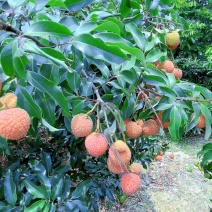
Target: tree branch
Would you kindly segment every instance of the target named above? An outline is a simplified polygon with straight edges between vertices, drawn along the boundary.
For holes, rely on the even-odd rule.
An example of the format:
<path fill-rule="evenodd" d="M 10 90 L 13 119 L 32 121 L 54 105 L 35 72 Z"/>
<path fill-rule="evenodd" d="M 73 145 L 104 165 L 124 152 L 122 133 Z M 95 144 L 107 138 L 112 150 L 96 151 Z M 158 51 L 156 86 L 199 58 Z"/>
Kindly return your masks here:
<path fill-rule="evenodd" d="M 17 29 L 16 29 L 10 25 L 5 23 L 1 21 L 0 22 L 0 30 L 2 30 L 6 31 L 11 32 L 19 36 L 22 36 L 31 40 L 35 42 L 38 46 L 43 47 L 47 47 L 39 41 L 39 40 L 32 36 L 26 35 L 23 34 L 23 32 Z"/>

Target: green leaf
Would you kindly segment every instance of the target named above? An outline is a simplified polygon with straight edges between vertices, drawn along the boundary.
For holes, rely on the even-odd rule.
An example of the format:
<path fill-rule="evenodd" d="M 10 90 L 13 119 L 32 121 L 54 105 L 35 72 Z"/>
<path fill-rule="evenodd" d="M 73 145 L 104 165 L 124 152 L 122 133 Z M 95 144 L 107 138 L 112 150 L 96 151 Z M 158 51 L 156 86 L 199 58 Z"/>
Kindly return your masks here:
<path fill-rule="evenodd" d="M 67 72 L 66 78 L 71 89 L 73 91 L 76 93 L 78 93 L 78 92 L 80 85 L 81 81 L 80 79 L 80 75 L 77 73 L 73 73 Z"/>
<path fill-rule="evenodd" d="M 76 12 L 81 10 L 83 8 L 95 1 L 96 0 L 65 0 L 64 3 L 67 7 L 69 10 L 70 11 Z"/>
<path fill-rule="evenodd" d="M 26 66 L 29 62 L 28 58 L 26 56 L 21 49 L 17 48 L 13 56 L 13 64 L 16 72 L 18 76 L 22 79 L 26 79 L 26 75 L 27 71 L 26 70 Z"/>
<path fill-rule="evenodd" d="M 212 92 L 208 89 L 204 87 L 200 86 L 195 86 L 195 89 L 193 90 L 198 91 L 207 99 L 210 100 L 212 100 Z"/>
<path fill-rule="evenodd" d="M 206 123 L 205 139 L 206 140 L 208 140 L 210 138 L 212 131 L 211 127 L 212 123 L 212 119 L 211 112 L 204 104 L 201 104 L 200 107 L 201 107 L 201 111 L 205 117 Z"/>
<path fill-rule="evenodd" d="M 120 14 L 121 12 L 121 16 L 122 20 L 130 14 L 130 10 L 131 6 L 130 4 L 130 0 L 122 0 L 121 3 L 119 11 Z"/>
<path fill-rule="evenodd" d="M 135 81 L 136 83 L 138 78 L 136 72 L 133 70 L 129 70 L 131 71 L 124 70 L 126 71 L 122 71 L 118 76 L 117 74 L 117 78 L 120 77 L 125 81 L 131 84 L 131 85 L 135 83 Z"/>
<path fill-rule="evenodd" d="M 42 51 L 47 54 L 54 58 L 55 58 L 62 61 L 68 61 L 68 59 L 64 56 L 65 55 L 60 52 L 52 48 L 44 47 L 40 49 L 42 50 Z"/>
<path fill-rule="evenodd" d="M 38 103 L 37 105 L 32 97 L 24 87 L 19 87 L 19 91 L 18 96 L 22 95 L 22 97 L 23 97 L 25 101 L 28 106 L 26 109 L 27 111 L 30 115 L 30 117 L 36 117 L 41 120 L 42 118 L 42 113 L 41 109 L 38 105 Z"/>
<path fill-rule="evenodd" d="M 50 51 L 48 51 L 44 50 L 44 51 L 35 44 L 32 42 L 26 42 L 23 47 L 23 48 L 26 52 L 36 54 L 44 57 L 50 60 L 56 64 L 57 65 L 64 67 L 65 69 L 70 71 L 71 73 L 72 71 L 65 63 L 65 62 L 60 60 L 61 58 L 61 55 L 56 57 L 54 57 L 55 55 L 55 50 L 53 55 L 51 50 L 51 54 Z M 59 57 L 60 59 L 58 59 Z"/>
<path fill-rule="evenodd" d="M 45 200 L 39 200 L 35 202 L 28 208 L 23 210 L 25 211 L 23 212 L 36 212 L 41 211 L 46 203 L 45 204 Z"/>
<path fill-rule="evenodd" d="M 4 47 L 1 52 L 1 57 L 0 59 L 2 68 L 5 75 L 9 76 L 13 76 L 15 73 L 15 68 L 13 64 L 13 59 L 15 51 L 16 53 L 17 47 L 17 41 L 15 40 L 9 43 L 5 46 Z"/>
<path fill-rule="evenodd" d="M 28 189 L 29 194 L 30 193 L 35 197 L 41 199 L 41 198 L 44 199 L 48 197 L 45 196 L 45 192 L 43 188 L 35 185 L 29 181 L 27 180 L 24 181 L 27 191 Z"/>
<path fill-rule="evenodd" d="M 12 178 L 12 174 L 10 170 L 11 169 L 9 169 L 6 174 L 4 181 L 4 195 L 6 200 L 10 205 L 14 206 L 16 204 L 17 200 L 16 186 Z"/>
<path fill-rule="evenodd" d="M 72 194 L 72 198 L 71 196 L 72 199 L 77 199 L 81 197 L 85 196 L 90 186 L 90 179 L 86 180 L 81 183 L 77 186 L 75 190 Z"/>
<path fill-rule="evenodd" d="M 60 87 L 57 86 L 51 81 L 39 74 L 34 72 L 28 72 L 27 74 L 27 78 L 29 82 L 29 83 L 42 92 L 46 93 L 49 95 L 60 105 L 64 112 L 66 116 L 70 115 L 68 101 L 63 94 L 60 88 Z"/>
<path fill-rule="evenodd" d="M 28 29 L 26 33 L 23 34 L 26 35 L 33 36 L 44 37 L 49 36 L 54 37 L 61 38 L 65 36 L 71 36 L 73 35 L 71 31 L 65 26 L 55 22 L 51 21 L 40 21 L 33 23 Z"/>
<path fill-rule="evenodd" d="M 44 119 L 42 119 L 42 124 L 50 130 L 48 131 L 54 132 L 64 130 L 62 129 L 58 129 L 52 126 Z"/>
<path fill-rule="evenodd" d="M 146 62 L 154 62 L 160 59 L 161 57 L 166 56 L 166 53 L 159 51 L 161 50 L 157 47 L 155 48 L 147 54 L 146 58 Z"/>
<path fill-rule="evenodd" d="M 181 116 L 179 111 L 177 107 L 175 107 L 177 106 L 173 107 L 170 113 L 170 123 L 168 128 L 169 130 L 170 135 L 172 139 L 173 140 L 179 140 L 180 138 L 179 130 L 181 125 Z"/>
<path fill-rule="evenodd" d="M 5 155 L 10 155 L 10 149 L 8 145 L 7 139 L 3 138 L 0 136 L 0 149 L 1 151 L 0 152 L 3 153 L 3 152 L 7 154 Z"/>
<path fill-rule="evenodd" d="M 135 42 L 140 49 L 143 50 L 145 49 L 145 46 L 146 40 L 143 34 L 134 23 L 128 23 L 126 26 L 126 31 L 130 32 L 131 33 L 133 37 Z"/>
<path fill-rule="evenodd" d="M 48 153 L 44 152 L 42 152 L 41 155 L 41 160 L 44 165 L 46 169 L 48 174 L 50 174 L 50 173 L 52 169 L 52 162 L 51 157 Z"/>
<path fill-rule="evenodd" d="M 58 182 L 55 186 L 52 191 L 52 194 L 51 199 L 54 200 L 58 197 L 60 197 L 62 194 L 63 185 L 64 179 L 61 177 Z"/>
<path fill-rule="evenodd" d="M 108 21 L 109 22 L 105 22 L 101 24 L 92 30 L 93 31 L 107 31 L 112 32 L 116 34 L 120 35 L 120 29 L 116 23 Z"/>
<path fill-rule="evenodd" d="M 113 46 L 115 46 L 121 49 L 125 52 L 134 56 L 138 59 L 144 64 L 142 65 L 146 65 L 146 64 L 143 52 L 139 49 L 134 47 L 133 46 L 130 42 L 124 39 L 120 36 L 113 33 L 97 33 L 99 34 L 95 34 L 94 36 L 101 39 L 102 40 L 108 45 Z"/>
<path fill-rule="evenodd" d="M 88 56 L 95 59 L 99 59 L 107 61 L 109 63 L 113 63 L 118 64 L 122 63 L 126 60 L 128 60 L 128 58 L 118 47 L 110 46 L 106 45 L 103 41 L 97 38 L 94 38 L 92 35 L 88 34 L 82 34 L 80 35 L 75 37 L 72 41 L 73 46 L 81 51 Z"/>
<path fill-rule="evenodd" d="M 26 0 L 7 0 L 7 1 L 9 5 L 13 10 L 18 7 L 22 5 L 25 1 Z"/>
<path fill-rule="evenodd" d="M 66 6 L 63 1 L 64 0 L 49 0 L 47 5 L 48 5 L 53 8 L 53 7 L 57 7 L 64 8 L 65 10 Z"/>
<path fill-rule="evenodd" d="M 47 176 L 40 172 L 38 172 L 37 175 L 41 182 L 41 184 L 42 188 L 45 193 L 45 197 L 48 199 L 50 199 L 51 193 L 51 185 L 50 181 L 47 177 Z"/>

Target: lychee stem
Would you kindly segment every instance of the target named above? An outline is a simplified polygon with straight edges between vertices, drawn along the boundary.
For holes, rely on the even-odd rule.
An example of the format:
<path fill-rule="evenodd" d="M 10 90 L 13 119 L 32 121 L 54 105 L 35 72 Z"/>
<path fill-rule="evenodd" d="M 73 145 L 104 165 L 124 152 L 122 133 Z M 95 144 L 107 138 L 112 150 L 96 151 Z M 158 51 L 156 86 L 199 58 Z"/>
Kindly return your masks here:
<path fill-rule="evenodd" d="M 86 113 L 86 116 L 89 116 L 94 110 L 99 103 L 98 101 L 96 104 L 95 102 L 95 104 L 91 110 Z"/>

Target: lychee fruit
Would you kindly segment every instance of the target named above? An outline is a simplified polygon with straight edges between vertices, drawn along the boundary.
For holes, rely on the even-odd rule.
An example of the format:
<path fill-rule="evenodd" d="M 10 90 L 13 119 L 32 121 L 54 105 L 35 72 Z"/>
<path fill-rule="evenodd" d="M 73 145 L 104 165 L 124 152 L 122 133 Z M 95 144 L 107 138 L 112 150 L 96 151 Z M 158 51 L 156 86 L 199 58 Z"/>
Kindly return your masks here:
<path fill-rule="evenodd" d="M 157 67 L 161 70 L 162 69 L 166 71 L 168 73 L 172 73 L 173 69 L 174 69 L 174 65 L 171 61 L 167 60 L 166 60 Z"/>
<path fill-rule="evenodd" d="M 196 127 L 197 128 L 205 128 L 206 124 L 205 116 L 202 114 L 201 113 L 198 119 L 198 121 Z"/>
<path fill-rule="evenodd" d="M 93 127 L 93 123 L 90 117 L 85 114 L 81 114 L 83 113 L 79 114 L 78 114 L 74 116 L 71 122 L 71 126 L 72 132 L 76 137 L 85 137 L 89 135 L 92 131 Z"/>
<path fill-rule="evenodd" d="M 162 160 L 162 156 L 160 155 L 155 155 L 154 157 L 157 161 L 161 161 Z"/>
<path fill-rule="evenodd" d="M 7 139 L 14 140 L 18 140 L 24 137 L 28 131 L 30 126 L 30 118 L 27 112 L 24 110 L 20 108 L 10 108 L 12 109 L 8 109 L 0 111 L 0 136 L 1 136 Z"/>
<path fill-rule="evenodd" d="M 174 159 L 174 154 L 171 154 L 168 156 L 172 159 Z"/>
<path fill-rule="evenodd" d="M 172 72 L 172 73 L 175 77 L 177 79 L 181 79 L 182 78 L 182 74 L 183 74 L 182 70 L 178 68 L 174 68 Z"/>
<path fill-rule="evenodd" d="M 93 132 L 87 136 L 85 140 L 85 146 L 88 153 L 92 156 L 97 157 L 103 155 L 106 151 L 108 147 L 108 143 L 106 137 L 101 133 L 97 133 Z"/>
<path fill-rule="evenodd" d="M 114 163 L 110 158 L 110 156 L 107 160 L 107 166 L 110 171 L 115 174 L 119 174 L 124 172 L 126 171 L 129 164 L 129 163 L 127 164 L 119 162 L 121 163 L 117 164 L 116 162 Z"/>
<path fill-rule="evenodd" d="M 134 139 L 139 137 L 140 135 L 141 137 L 142 132 L 142 128 L 137 122 L 131 121 L 127 124 L 126 129 L 126 133 L 129 138 L 133 138 Z"/>
<path fill-rule="evenodd" d="M 0 102 L 6 109 L 15 108 L 17 105 L 17 96 L 13 93 L 8 93 L 6 94 L 2 97 L 0 98 Z"/>
<path fill-rule="evenodd" d="M 142 120 L 138 120 L 137 123 L 142 127 L 144 125 L 144 121 Z"/>
<path fill-rule="evenodd" d="M 121 182 L 120 183 L 123 193 L 127 195 L 132 195 L 137 192 L 141 184 L 141 180 L 139 176 L 137 174 L 131 173 L 124 173 L 121 178 Z"/>
<path fill-rule="evenodd" d="M 125 129 L 126 127 L 126 125 L 132 120 L 129 119 L 128 119 L 124 120 Z"/>
<path fill-rule="evenodd" d="M 117 164 L 115 165 L 120 165 L 118 164 L 123 163 L 128 164 L 131 158 L 131 152 L 128 146 L 125 151 L 119 152 L 118 151 L 115 147 L 116 146 L 112 145 L 109 150 L 109 157 L 113 163 Z"/>
<path fill-rule="evenodd" d="M 142 128 L 143 128 L 143 136 L 147 137 L 149 136 L 153 136 L 157 134 L 158 134 L 158 133 L 160 129 L 160 128 L 156 121 L 152 119 L 148 119 L 150 120 L 147 120 L 144 124 Z"/>
<path fill-rule="evenodd" d="M 158 115 L 158 118 L 156 118 L 156 121 L 159 126 L 161 121 L 161 122 L 164 129 L 167 129 L 169 127 L 169 124 L 170 124 L 170 120 L 167 121 L 163 123 L 162 123 L 162 114 L 163 114 L 163 111 L 160 112 L 157 114 Z M 160 119 L 158 120 L 158 119 Z M 161 120 L 159 121 L 159 120 Z"/>
<path fill-rule="evenodd" d="M 132 173 L 136 174 L 140 174 L 141 173 L 143 168 L 141 164 L 139 163 L 132 163 L 129 167 L 129 171 Z"/>
<path fill-rule="evenodd" d="M 165 37 L 166 43 L 167 46 L 172 50 L 176 49 L 180 43 L 180 37 L 178 32 L 174 31 L 175 32 L 167 33 Z"/>
<path fill-rule="evenodd" d="M 117 140 L 114 144 L 115 149 L 119 152 L 125 152 L 123 151 L 127 150 L 128 147 L 126 143 L 120 140 Z"/>

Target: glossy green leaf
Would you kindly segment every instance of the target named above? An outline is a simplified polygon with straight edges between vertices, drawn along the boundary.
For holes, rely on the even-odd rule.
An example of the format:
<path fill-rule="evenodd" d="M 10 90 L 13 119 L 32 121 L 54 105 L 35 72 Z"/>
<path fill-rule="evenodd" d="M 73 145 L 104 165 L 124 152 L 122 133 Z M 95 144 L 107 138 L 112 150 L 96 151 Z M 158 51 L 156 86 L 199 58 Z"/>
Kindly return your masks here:
<path fill-rule="evenodd" d="M 9 76 L 13 76 L 15 73 L 15 68 L 13 64 L 13 59 L 15 51 L 16 53 L 17 47 L 17 41 L 15 40 L 9 43 L 5 46 L 4 47 L 1 52 L 1 55 L 0 60 L 3 71 L 5 75 Z"/>
<path fill-rule="evenodd" d="M 81 81 L 80 79 L 80 75 L 77 73 L 73 73 L 67 72 L 67 78 L 66 76 L 69 85 L 72 91 L 74 91 L 75 93 L 79 93 L 78 92 L 80 85 Z"/>
<path fill-rule="evenodd" d="M 94 38 L 92 35 L 88 34 L 81 34 L 83 35 L 76 36 L 72 41 L 73 46 L 75 47 L 91 58 L 104 60 L 110 63 L 113 63 L 118 64 L 122 63 L 126 60 L 128 60 L 127 56 L 117 47 L 110 46 L 106 45 L 103 41 L 97 38 Z"/>
<path fill-rule="evenodd" d="M 43 188 L 35 185 L 29 181 L 27 180 L 24 181 L 27 191 L 28 189 L 29 194 L 30 193 L 35 197 L 40 199 L 44 199 L 47 198 L 45 192 Z"/>
<path fill-rule="evenodd" d="M 38 105 L 38 103 L 37 105 L 32 97 L 24 87 L 20 87 L 19 89 L 19 93 L 18 96 L 22 95 L 22 99 L 23 97 L 25 101 L 28 106 L 26 109 L 27 111 L 30 115 L 30 117 L 36 117 L 41 120 L 42 118 L 42 113 L 41 109 Z"/>
<path fill-rule="evenodd" d="M 63 110 L 66 116 L 70 114 L 69 110 L 68 101 L 63 94 L 60 88 L 51 81 L 39 74 L 34 72 L 28 72 L 27 77 L 29 83 L 42 92 L 46 93 L 52 97 L 61 107 Z"/>
<path fill-rule="evenodd" d="M 22 5 L 25 1 L 26 0 L 7 0 L 7 1 L 9 5 L 13 10 L 18 7 Z"/>
<path fill-rule="evenodd" d="M 121 14 L 121 18 L 123 19 L 129 15 L 130 13 L 131 5 L 130 4 L 130 0 L 122 0 L 121 3 L 119 11 Z"/>
<path fill-rule="evenodd" d="M 6 174 L 4 181 L 4 194 L 5 198 L 8 203 L 9 204 L 13 206 L 16 204 L 17 200 L 16 186 L 12 178 L 12 174 L 10 170 L 11 169 L 9 169 Z"/>
<path fill-rule="evenodd" d="M 146 62 L 154 62 L 158 60 L 162 57 L 166 55 L 166 53 L 159 51 L 161 50 L 157 47 L 155 48 L 148 53 L 146 57 Z"/>
<path fill-rule="evenodd" d="M 56 50 L 56 49 L 45 47 L 46 48 L 41 48 L 42 51 L 48 55 L 49 55 L 54 58 L 62 61 L 68 61 L 68 59 L 63 55 L 65 54 L 63 54 L 59 51 Z"/>
<path fill-rule="evenodd" d="M 172 140 L 179 140 L 180 136 L 179 131 L 181 124 L 181 116 L 179 111 L 177 107 L 175 107 L 177 106 L 173 107 L 170 113 L 170 123 L 168 128 L 169 130 L 170 135 Z"/>
<path fill-rule="evenodd" d="M 134 56 L 142 62 L 144 66 L 146 64 L 143 52 L 139 49 L 134 47 L 130 42 L 124 39 L 118 35 L 117 35 L 113 33 L 99 33 L 93 36 L 99 38 L 104 41 L 107 45 L 114 46 L 118 47 L 119 48 L 123 51 Z"/>
<path fill-rule="evenodd" d="M 134 23 L 130 23 L 126 25 L 126 31 L 127 31 L 132 34 L 132 35 L 137 46 L 142 50 L 146 49 L 145 48 L 146 39 L 145 38 L 143 34 Z"/>
<path fill-rule="evenodd" d="M 206 125 L 205 138 L 207 140 L 209 139 L 212 133 L 211 124 L 212 126 L 212 120 L 211 111 L 203 104 L 201 104 L 200 107 L 201 107 L 201 111 L 205 117 L 206 121 Z"/>
<path fill-rule="evenodd" d="M 41 155 L 41 160 L 45 167 L 47 171 L 47 174 L 51 174 L 50 173 L 52 169 L 52 162 L 50 154 L 49 154 L 46 152 L 42 152 Z"/>
<path fill-rule="evenodd" d="M 30 26 L 25 34 L 26 35 L 35 36 L 44 37 L 49 36 L 53 36 L 59 38 L 61 38 L 65 36 L 71 36 L 73 35 L 71 31 L 65 26 L 55 22 L 51 21 L 37 21 L 39 22 L 35 22 Z"/>
<path fill-rule="evenodd" d="M 64 8 L 65 10 L 66 6 L 63 1 L 64 0 L 49 0 L 48 3 L 49 6 L 53 7 L 57 6 L 56 7 Z"/>
<path fill-rule="evenodd" d="M 53 55 L 51 50 L 51 53 L 52 54 L 47 54 L 50 53 L 50 51 L 46 51 L 46 50 L 44 51 L 35 44 L 32 42 L 26 42 L 23 47 L 23 48 L 26 52 L 36 54 L 44 57 L 50 60 L 55 63 L 55 64 L 63 67 L 67 70 L 71 71 L 72 73 L 72 70 L 67 66 L 65 62 L 57 58 L 61 58 L 61 56 L 54 57 L 55 53 L 55 51 Z"/>
<path fill-rule="evenodd" d="M 39 200 L 35 202 L 28 208 L 24 209 L 24 212 L 36 212 L 41 211 L 45 205 L 45 203 L 46 205 L 45 200 Z"/>
<path fill-rule="evenodd" d="M 90 186 L 90 180 L 88 180 L 90 179 L 86 180 L 81 183 L 77 186 L 75 190 L 72 194 L 72 199 L 76 199 L 82 196 L 85 196 Z"/>
<path fill-rule="evenodd" d="M 93 0 L 65 0 L 64 3 L 66 5 L 70 12 L 71 11 L 75 11 L 73 12 L 79 11 L 83 8 L 92 3 L 93 2 L 95 1 Z"/>
<path fill-rule="evenodd" d="M 27 57 L 22 51 L 22 50 L 18 48 L 15 52 L 13 56 L 13 63 L 15 70 L 17 74 L 17 78 L 19 76 L 20 78 L 25 80 L 26 79 L 26 75 L 27 71 L 26 70 L 26 66 L 29 62 L 28 58 Z"/>
<path fill-rule="evenodd" d="M 51 193 L 51 185 L 50 181 L 47 176 L 40 172 L 38 173 L 37 174 L 37 175 L 41 183 L 41 186 L 43 190 L 45 193 L 45 197 L 48 199 L 50 199 Z"/>
<path fill-rule="evenodd" d="M 120 35 L 120 29 L 117 24 L 116 24 L 113 22 L 107 21 L 109 22 L 105 22 L 101 24 L 92 30 L 93 31 L 105 31 L 112 32 L 116 34 Z"/>
<path fill-rule="evenodd" d="M 58 197 L 60 197 L 62 195 L 63 183 L 64 179 L 61 177 L 58 182 L 54 187 L 52 191 L 52 194 L 51 199 L 54 200 Z"/>

